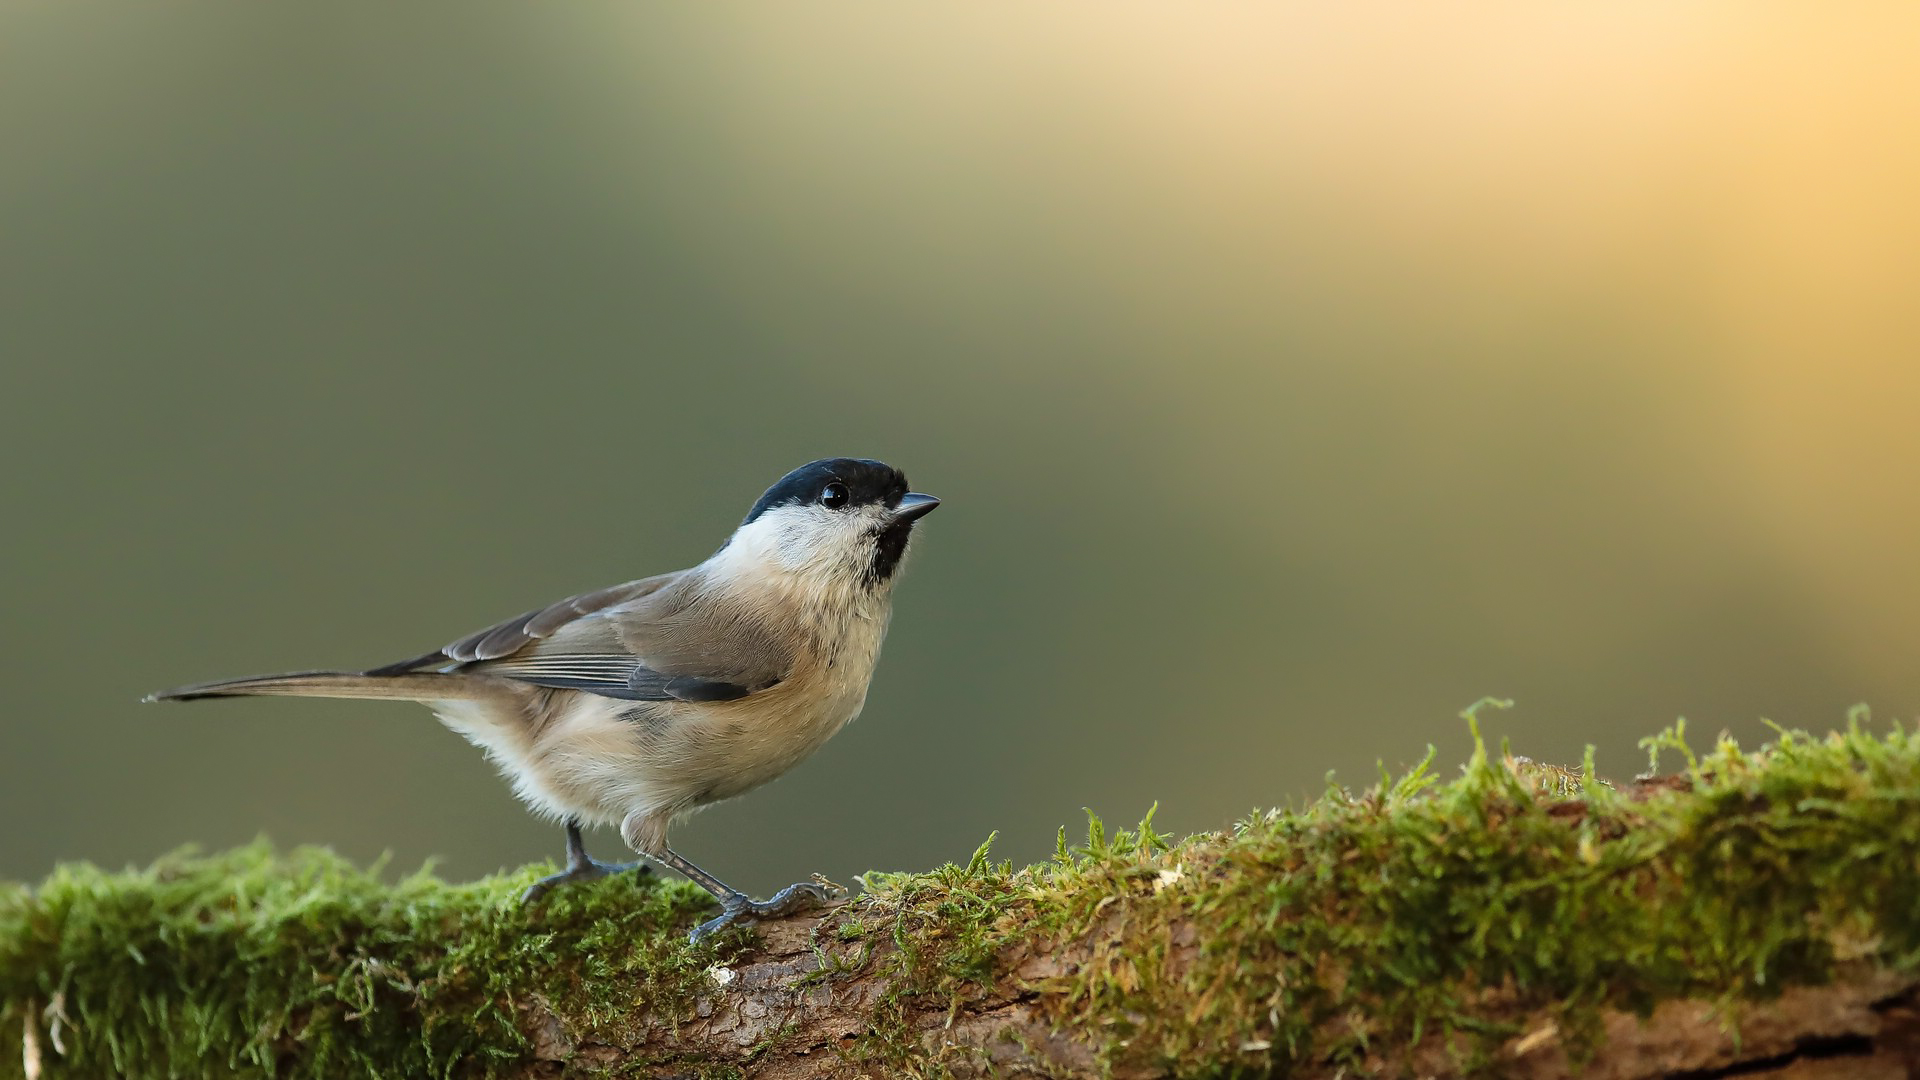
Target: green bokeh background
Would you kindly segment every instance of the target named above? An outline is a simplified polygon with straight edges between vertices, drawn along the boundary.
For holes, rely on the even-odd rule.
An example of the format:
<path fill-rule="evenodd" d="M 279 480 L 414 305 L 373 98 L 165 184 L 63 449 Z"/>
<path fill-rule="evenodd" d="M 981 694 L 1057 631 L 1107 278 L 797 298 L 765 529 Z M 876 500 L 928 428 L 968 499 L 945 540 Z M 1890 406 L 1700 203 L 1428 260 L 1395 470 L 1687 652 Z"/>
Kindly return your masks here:
<path fill-rule="evenodd" d="M 1589 742 L 1614 776 L 1643 767 L 1636 739 L 1676 718 L 1759 742 L 1763 718 L 1823 729 L 1864 701 L 1886 722 L 1920 706 L 1916 397 L 1920 397 L 1920 95 L 1909 8 L 1846 12 L 1735 4 L 1632 10 L 1073 5 L 207 4 L 0 3 L 0 583 L 4 586 L 0 877 L 39 878 L 58 860 L 143 861 L 184 841 L 223 847 L 259 834 L 469 876 L 559 853 L 559 832 L 526 816 L 476 753 L 412 705 L 280 701 L 141 706 L 146 691 L 219 675 L 388 662 L 555 597 L 702 559 L 771 479 L 819 455 L 881 456 L 947 502 L 918 539 L 866 715 L 790 777 L 684 825 L 675 846 L 748 888 L 961 858 L 995 828 L 1008 857 L 1037 858 L 1085 806 L 1190 832 L 1421 756 L 1463 754 L 1462 706 L 1487 693 L 1520 701 L 1486 723 L 1535 759 L 1575 762 Z"/>

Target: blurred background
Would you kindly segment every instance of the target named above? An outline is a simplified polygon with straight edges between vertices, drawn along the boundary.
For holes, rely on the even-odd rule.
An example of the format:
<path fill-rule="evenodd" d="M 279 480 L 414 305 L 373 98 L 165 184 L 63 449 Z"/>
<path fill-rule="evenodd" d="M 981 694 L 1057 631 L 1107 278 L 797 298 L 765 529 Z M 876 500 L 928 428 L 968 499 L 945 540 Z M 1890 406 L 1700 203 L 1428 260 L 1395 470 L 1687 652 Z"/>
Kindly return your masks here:
<path fill-rule="evenodd" d="M 0 6 L 0 571 L 4 600 L 0 876 L 36 880 L 62 859 L 141 863 L 179 844 L 312 843 L 465 877 L 560 854 L 560 831 L 528 818 L 476 752 L 410 704 L 280 701 L 142 706 L 145 692 L 215 676 L 392 661 L 564 594 L 697 562 L 718 545 L 764 486 L 801 461 L 840 454 L 884 457 L 948 504 L 921 529 L 866 714 L 788 778 L 684 826 L 675 846 L 744 887 L 962 859 L 995 828 L 1006 857 L 1040 858 L 1083 806 L 1188 832 L 1413 762 L 1434 742 L 1448 773 L 1470 749 L 1458 709 L 1489 693 L 1520 703 L 1482 721 L 1535 759 L 1574 763 L 1590 742 L 1606 775 L 1644 769 L 1636 741 L 1684 714 L 1698 737 L 1768 738 L 1762 718 L 1824 731 L 1865 701 L 1883 726 L 1919 712 L 1920 84 L 1916 8 L 1777 5 L 1086 5 L 173 4 L 135 8 L 11 1 Z"/>

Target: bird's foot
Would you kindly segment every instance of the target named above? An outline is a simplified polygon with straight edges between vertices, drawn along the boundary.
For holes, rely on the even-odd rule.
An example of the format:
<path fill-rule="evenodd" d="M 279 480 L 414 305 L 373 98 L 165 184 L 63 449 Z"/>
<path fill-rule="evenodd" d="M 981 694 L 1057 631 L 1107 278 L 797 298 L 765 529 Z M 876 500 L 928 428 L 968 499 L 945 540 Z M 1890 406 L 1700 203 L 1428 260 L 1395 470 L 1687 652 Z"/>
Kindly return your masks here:
<path fill-rule="evenodd" d="M 691 932 L 689 940 L 696 943 L 742 918 L 752 920 L 778 918 L 821 907 L 845 895 L 846 889 L 816 876 L 815 880 L 791 885 L 781 890 L 768 900 L 756 901 L 736 890 L 722 900 L 722 914 L 701 924 Z"/>
<path fill-rule="evenodd" d="M 619 863 L 609 863 L 589 858 L 581 862 L 571 863 L 565 870 L 533 882 L 522 895 L 521 902 L 525 904 L 535 901 L 556 886 L 575 882 L 588 881 L 630 871 L 649 873 L 652 869 L 642 861 Z"/>

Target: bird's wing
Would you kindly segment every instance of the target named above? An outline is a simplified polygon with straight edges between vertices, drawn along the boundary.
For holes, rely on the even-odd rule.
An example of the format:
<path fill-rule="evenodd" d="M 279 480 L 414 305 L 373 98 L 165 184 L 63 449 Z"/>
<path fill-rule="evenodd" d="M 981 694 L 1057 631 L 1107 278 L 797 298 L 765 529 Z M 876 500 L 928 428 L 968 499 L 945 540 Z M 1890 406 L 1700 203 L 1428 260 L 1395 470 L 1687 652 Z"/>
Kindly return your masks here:
<path fill-rule="evenodd" d="M 670 573 L 568 598 L 470 635 L 435 652 L 369 672 L 378 675 L 436 669 L 504 677 L 538 685 L 579 690 L 625 700 L 723 701 L 736 699 L 778 683 L 790 665 L 790 654 L 761 646 L 768 636 L 748 626 L 726 627 L 694 599 L 696 592 L 672 587 L 683 575 Z"/>
<path fill-rule="evenodd" d="M 549 637 L 568 624 L 617 604 L 641 598 L 660 589 L 678 575 L 661 575 L 572 596 L 493 625 L 425 654 L 369 670 L 367 675 L 391 675 L 429 670 L 439 670 L 512 655 L 534 642 Z"/>

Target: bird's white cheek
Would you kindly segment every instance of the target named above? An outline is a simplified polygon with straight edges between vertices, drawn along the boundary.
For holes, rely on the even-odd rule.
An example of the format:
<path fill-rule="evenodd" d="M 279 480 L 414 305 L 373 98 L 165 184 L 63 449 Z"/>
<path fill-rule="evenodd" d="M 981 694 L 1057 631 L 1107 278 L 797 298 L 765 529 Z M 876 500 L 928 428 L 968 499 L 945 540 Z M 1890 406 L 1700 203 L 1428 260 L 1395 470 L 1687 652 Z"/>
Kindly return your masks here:
<path fill-rule="evenodd" d="M 739 529 L 724 549 L 713 558 L 712 565 L 727 576 L 742 581 L 781 575 L 804 583 L 811 589 L 831 591 L 842 587 L 842 579 L 861 574 L 870 556 L 869 523 L 864 517 L 846 515 L 814 507 L 780 507 L 769 510 Z"/>

